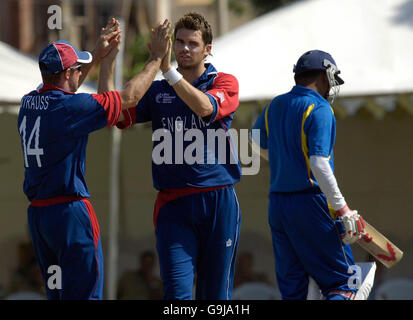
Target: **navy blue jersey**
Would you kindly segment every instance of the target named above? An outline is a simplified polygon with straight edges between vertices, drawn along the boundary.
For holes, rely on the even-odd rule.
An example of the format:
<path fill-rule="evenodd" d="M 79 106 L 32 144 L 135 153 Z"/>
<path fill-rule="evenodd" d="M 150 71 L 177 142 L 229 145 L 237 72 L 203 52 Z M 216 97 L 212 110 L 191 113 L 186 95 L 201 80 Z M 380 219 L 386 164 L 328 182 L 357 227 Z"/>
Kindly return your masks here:
<path fill-rule="evenodd" d="M 318 185 L 311 171 L 309 163 L 309 156 L 316 155 L 329 157 L 331 167 L 334 173 L 334 159 L 333 150 L 336 134 L 336 122 L 333 111 L 328 101 L 315 91 L 301 86 L 294 86 L 290 92 L 276 97 L 266 107 L 258 118 L 253 128 L 260 129 L 260 148 L 268 149 L 271 175 L 270 192 L 292 192 L 307 189 Z"/>
<path fill-rule="evenodd" d="M 232 185 L 240 180 L 241 170 L 234 141 L 229 130 L 236 110 L 239 104 L 238 95 L 238 80 L 232 75 L 218 72 L 211 64 L 206 64 L 206 71 L 192 85 L 207 95 L 211 102 L 214 110 L 211 116 L 206 119 L 198 116 L 182 101 L 166 80 L 155 81 L 136 107 L 124 110 L 125 120 L 117 125 L 122 129 L 132 126 L 133 124 L 151 121 L 154 141 L 152 156 L 152 170 L 154 187 L 159 190 L 163 189 L 193 187 L 199 188 L 228 185 Z M 155 154 L 162 145 L 166 149 L 162 151 L 172 155 L 169 159 L 167 155 L 162 163 L 156 161 Z M 218 137 L 214 143 L 208 144 L 208 134 L 225 133 L 221 146 Z M 203 139 L 202 150 L 192 150 L 196 139 Z M 165 133 L 166 138 L 156 141 L 156 133 Z M 216 145 L 213 149 L 212 144 Z"/>
<path fill-rule="evenodd" d="M 22 97 L 18 120 L 18 129 L 20 134 L 24 160 L 25 176 L 23 190 L 29 200 L 38 199 L 46 199 L 61 196 L 71 196 L 90 197 L 85 178 L 85 170 L 86 148 L 89 133 L 107 126 L 113 125 L 117 122 L 121 109 L 121 100 L 118 92 L 114 91 L 98 94 L 75 94 L 50 85 L 45 85 L 39 90 L 33 91 Z"/>

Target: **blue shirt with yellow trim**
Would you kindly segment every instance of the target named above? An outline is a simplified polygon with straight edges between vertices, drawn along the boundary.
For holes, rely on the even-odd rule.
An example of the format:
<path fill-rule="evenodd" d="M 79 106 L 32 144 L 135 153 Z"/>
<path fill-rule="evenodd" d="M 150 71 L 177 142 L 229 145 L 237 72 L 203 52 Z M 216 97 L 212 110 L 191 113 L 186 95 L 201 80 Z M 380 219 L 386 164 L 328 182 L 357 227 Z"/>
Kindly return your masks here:
<path fill-rule="evenodd" d="M 268 150 L 271 173 L 270 177 L 271 181 L 270 192 L 296 192 L 318 186 L 309 166 L 309 158 L 312 154 L 327 157 L 334 173 L 334 161 L 333 150 L 336 133 L 336 122 L 332 108 L 327 100 L 314 90 L 296 85 L 288 93 L 275 97 L 265 108 L 258 118 L 253 129 L 260 129 L 260 147 Z"/>

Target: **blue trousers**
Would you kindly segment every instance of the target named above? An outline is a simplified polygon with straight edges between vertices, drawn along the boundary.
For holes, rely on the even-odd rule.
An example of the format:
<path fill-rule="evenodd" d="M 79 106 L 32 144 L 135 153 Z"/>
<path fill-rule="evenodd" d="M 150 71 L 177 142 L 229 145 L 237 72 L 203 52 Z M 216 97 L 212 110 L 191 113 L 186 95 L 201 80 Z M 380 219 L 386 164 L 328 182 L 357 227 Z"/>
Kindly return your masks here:
<path fill-rule="evenodd" d="M 325 195 L 316 189 L 305 192 L 279 193 L 270 193 L 269 200 L 269 223 L 271 228 L 277 281 L 283 299 L 306 299 L 308 291 L 308 277 L 311 276 L 316 282 L 327 299 L 338 299 L 346 296 L 335 294 L 340 291 L 353 292 L 357 291 L 348 287 L 349 279 L 354 273 L 348 273 L 348 267 L 355 264 L 350 246 L 343 244 L 335 223 L 330 214 L 327 201 Z"/>
<path fill-rule="evenodd" d="M 194 277 L 196 273 L 196 289 L 195 298 L 206 300 L 231 300 L 235 265 L 236 254 L 238 246 L 241 220 L 241 214 L 235 191 L 232 186 L 219 189 L 179 196 L 172 194 L 159 193 L 155 207 L 155 214 L 154 218 L 157 249 L 159 257 L 161 277 L 163 282 L 164 294 L 165 299 L 189 300 L 193 298 Z"/>
<path fill-rule="evenodd" d="M 102 299 L 103 289 L 103 255 L 98 222 L 92 206 L 88 199 L 57 203 L 53 201 L 45 201 L 40 205 L 30 205 L 28 209 L 28 219 L 29 229 L 36 256 L 44 280 L 48 300 L 71 300 Z M 59 273 L 55 271 L 57 266 L 60 270 L 61 279 L 57 279 Z"/>

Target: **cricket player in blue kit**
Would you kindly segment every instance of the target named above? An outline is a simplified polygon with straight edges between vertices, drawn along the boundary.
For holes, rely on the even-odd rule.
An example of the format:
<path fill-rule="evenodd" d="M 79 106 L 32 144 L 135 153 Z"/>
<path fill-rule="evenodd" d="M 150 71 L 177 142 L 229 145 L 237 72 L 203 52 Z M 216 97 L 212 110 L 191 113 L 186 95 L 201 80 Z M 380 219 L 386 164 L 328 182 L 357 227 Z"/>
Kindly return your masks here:
<path fill-rule="evenodd" d="M 260 137 L 259 146 L 267 152 L 270 164 L 269 222 L 272 235 L 277 280 L 283 299 L 306 299 L 310 275 L 315 280 L 326 299 L 342 300 L 353 299 L 357 290 L 348 286 L 352 272 L 348 273 L 349 268 L 354 262 L 350 244 L 361 238 L 364 231 L 364 223 L 362 217 L 354 210 L 350 210 L 339 189 L 334 174 L 334 159 L 333 150 L 336 134 L 336 122 L 333 110 L 328 100 L 334 101 L 340 85 L 344 83 L 339 74 L 335 61 L 328 53 L 318 50 L 307 51 L 300 57 L 294 68 L 296 86 L 289 92 L 276 97 L 265 108 L 254 125 L 254 129 L 260 129 Z M 336 223 L 336 219 L 344 224 L 345 233 L 339 232 Z"/>
<path fill-rule="evenodd" d="M 122 108 L 128 108 L 136 104 L 150 86 L 167 51 L 169 37 L 168 32 L 170 25 L 168 21 L 158 27 L 152 37 L 150 58 L 140 73 L 133 78 L 123 90 L 104 92 L 97 94 L 75 94 L 94 61 L 102 61 L 99 82 L 99 89 L 107 84 L 113 74 L 113 61 L 119 48 L 121 32 L 118 21 L 112 18 L 102 32 L 93 55 L 85 51 L 79 51 L 67 41 L 56 41 L 46 46 L 39 56 L 39 63 L 44 85 L 39 89 L 31 92 L 22 98 L 18 121 L 18 128 L 21 138 L 25 170 L 24 191 L 30 203 L 28 210 L 29 229 L 35 252 L 45 284 L 48 299 L 102 299 L 103 287 L 103 258 L 99 224 L 92 206 L 89 200 L 90 196 L 85 179 L 85 163 L 88 134 L 102 128 L 115 125 L 118 121 Z M 49 270 L 55 270 L 56 266 L 60 268 L 61 279 L 51 287 L 48 282 L 50 275 Z"/>
<path fill-rule="evenodd" d="M 155 81 L 137 106 L 123 112 L 126 119 L 117 126 L 121 128 L 126 128 L 136 123 L 152 121 L 154 143 L 152 155 L 152 169 L 154 186 L 159 192 L 155 203 L 154 216 L 155 232 L 165 299 L 192 299 L 194 276 L 196 272 L 196 299 L 231 299 L 236 255 L 240 231 L 241 213 L 233 185 L 240 180 L 240 166 L 229 130 L 238 104 L 238 82 L 234 76 L 219 72 L 210 64 L 205 64 L 204 60 L 211 51 L 212 33 L 208 22 L 198 13 L 188 13 L 175 24 L 175 39 L 161 66 L 165 80 Z M 213 150 L 207 141 L 208 132 L 223 132 L 223 143 L 220 148 Z M 173 46 L 178 66 L 177 70 L 171 67 L 169 58 Z M 198 152 L 195 161 L 190 161 L 194 151 Z M 164 134 L 163 141 L 156 138 L 158 133 Z M 157 155 L 158 149 L 163 149 L 163 155 Z M 190 149 L 195 143 L 200 148 Z M 220 156 L 224 155 L 222 161 L 218 161 Z"/>

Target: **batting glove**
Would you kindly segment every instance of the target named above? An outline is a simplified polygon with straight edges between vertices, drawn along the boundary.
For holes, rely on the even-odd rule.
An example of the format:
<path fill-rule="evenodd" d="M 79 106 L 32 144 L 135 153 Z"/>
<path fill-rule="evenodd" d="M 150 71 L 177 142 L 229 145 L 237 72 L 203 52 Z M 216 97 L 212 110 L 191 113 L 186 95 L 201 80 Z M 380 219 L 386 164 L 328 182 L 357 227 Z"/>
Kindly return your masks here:
<path fill-rule="evenodd" d="M 360 216 L 356 210 L 350 210 L 346 205 L 347 209 L 342 209 L 337 212 L 337 216 L 342 223 L 345 231 L 341 236 L 342 240 L 345 244 L 351 244 L 355 242 L 365 235 L 365 223 L 361 215 Z"/>

